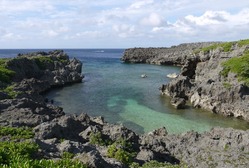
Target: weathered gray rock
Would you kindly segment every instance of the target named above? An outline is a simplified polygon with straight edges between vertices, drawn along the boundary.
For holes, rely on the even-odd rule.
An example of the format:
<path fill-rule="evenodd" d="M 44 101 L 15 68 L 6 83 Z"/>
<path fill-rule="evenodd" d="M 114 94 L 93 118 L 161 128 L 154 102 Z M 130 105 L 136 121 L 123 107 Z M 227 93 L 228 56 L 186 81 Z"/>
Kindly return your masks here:
<path fill-rule="evenodd" d="M 186 60 L 195 60 L 195 56 L 194 51 L 199 49 L 216 43 L 212 42 L 207 42 L 205 43 L 191 43 L 181 44 L 177 46 L 173 46 L 169 48 L 134 48 L 126 49 L 123 56 L 121 60 L 128 63 L 146 63 L 164 65 L 184 65 L 186 62 Z"/>
<path fill-rule="evenodd" d="M 169 48 L 134 48 L 126 50 L 121 60 L 130 63 L 145 63 L 165 65 L 180 65 L 182 66 L 180 75 L 169 83 L 161 87 L 161 93 L 169 96 L 173 98 L 171 102 L 176 108 L 180 102 L 184 105 L 184 101 L 176 101 L 180 99 L 190 100 L 194 107 L 206 109 L 215 113 L 221 114 L 225 116 L 233 116 L 238 118 L 242 118 L 249 121 L 249 87 L 244 85 L 234 74 L 230 73 L 226 79 L 220 74 L 223 69 L 221 63 L 233 57 L 241 56 L 246 51 L 248 51 L 249 47 L 248 45 L 241 46 L 236 43 L 233 43 L 230 51 L 225 53 L 223 47 L 217 47 L 216 49 L 208 51 L 201 51 L 200 49 L 216 43 L 190 43 L 171 47 Z"/>
<path fill-rule="evenodd" d="M 12 70 L 16 73 L 12 80 L 16 82 L 20 82 L 24 79 L 28 79 L 32 78 L 39 79 L 45 82 L 49 82 L 50 86 L 61 86 L 72 83 L 81 82 L 83 75 L 81 75 L 82 68 L 82 64 L 78 59 L 74 58 L 70 61 L 68 55 L 61 50 L 56 50 L 48 53 L 44 52 L 38 52 L 26 54 L 22 54 L 17 58 L 15 58 L 7 62 L 7 67 Z"/>
<path fill-rule="evenodd" d="M 53 120 L 49 122 L 45 122 L 35 127 L 34 130 L 36 133 L 36 137 L 39 139 L 51 139 L 53 138 L 71 140 L 75 140 L 80 142 L 84 142 L 85 140 L 79 135 L 82 130 L 85 130 L 87 127 L 84 123 L 78 120 L 76 120 L 78 119 L 74 116 L 65 115 L 59 118 L 56 118 Z"/>
<path fill-rule="evenodd" d="M 111 138 L 109 139 L 116 141 L 114 140 L 124 139 L 131 142 L 136 143 L 138 142 L 138 138 L 139 138 L 134 132 L 121 125 L 115 125 L 109 124 L 105 124 L 103 127 L 102 133 L 105 135 L 107 135 Z"/>
<path fill-rule="evenodd" d="M 47 53 L 45 52 L 38 52 L 26 54 L 21 54 L 16 58 L 11 59 L 6 63 L 8 69 L 13 70 L 15 74 L 12 79 L 12 87 L 14 92 L 16 92 L 16 96 L 15 99 L 11 99 L 11 96 L 7 95 L 7 93 L 3 92 L 0 93 L 0 125 L 25 126 L 35 126 L 43 122 L 50 121 L 65 114 L 62 109 L 62 108 L 54 106 L 44 101 L 46 99 L 39 94 L 49 90 L 53 87 L 62 86 L 72 83 L 81 82 L 83 77 L 81 74 L 82 68 L 82 64 L 79 60 L 75 59 L 69 60 L 68 55 L 61 50 L 56 50 Z"/>
<path fill-rule="evenodd" d="M 218 48 L 205 53 L 203 52 L 196 53 L 194 58 L 186 60 L 186 61 L 181 70 L 181 74 L 175 79 L 171 81 L 167 84 L 162 86 L 161 89 L 162 94 L 165 94 L 172 97 L 171 103 L 178 108 L 178 104 L 184 104 L 184 101 L 176 101 L 182 99 L 189 100 L 195 108 L 202 108 L 213 112 L 221 114 L 225 116 L 232 116 L 243 119 L 249 121 L 249 87 L 243 84 L 243 82 L 239 81 L 236 75 L 232 73 L 229 73 L 228 77 L 223 77 L 220 72 L 223 70 L 222 63 L 230 58 L 239 56 L 243 54 L 247 49 L 248 51 L 249 46 L 240 46 L 235 43 L 230 52 L 224 52 L 222 48 Z M 180 55 L 176 55 L 176 57 L 183 57 Z"/>
<path fill-rule="evenodd" d="M 1 112 L 0 119 L 0 125 L 22 126 L 35 126 L 43 122 L 49 121 L 60 116 L 64 115 L 64 113 L 61 108 L 53 106 L 47 106 L 46 104 L 33 101 L 33 100 L 25 98 L 20 98 L 22 99 L 9 99 L 1 100 L 0 103 L 0 114 Z"/>
<path fill-rule="evenodd" d="M 102 168 L 100 167 L 106 168 L 110 168 L 119 167 L 118 165 L 114 165 L 110 164 L 105 161 L 97 150 L 92 150 L 92 151 L 84 153 L 82 153 L 76 156 L 75 159 L 81 161 L 81 162 L 86 164 L 91 168 Z M 121 165 L 120 167 L 122 167 Z"/>
<path fill-rule="evenodd" d="M 186 104 L 186 100 L 183 98 L 178 98 L 176 97 L 171 99 L 171 104 L 177 109 L 183 109 L 187 106 L 185 106 Z"/>
<path fill-rule="evenodd" d="M 168 137 L 161 140 L 166 144 L 166 147 L 175 157 L 180 158 L 185 162 L 191 167 L 211 167 L 209 166 L 218 167 L 244 167 L 248 166 L 248 161 L 249 156 L 246 154 L 249 148 L 249 142 L 247 138 L 249 136 L 248 132 L 231 129 L 220 128 L 216 128 L 208 132 L 203 133 L 199 134 L 195 132 L 189 132 L 185 134 L 179 135 L 169 135 Z"/>
<path fill-rule="evenodd" d="M 165 94 L 169 96 L 174 98 L 174 97 L 187 99 L 189 94 L 190 94 L 190 89 L 191 89 L 193 85 L 190 78 L 186 76 L 179 75 L 178 77 L 174 79 L 168 84 L 162 86 L 161 91 L 162 94 Z"/>

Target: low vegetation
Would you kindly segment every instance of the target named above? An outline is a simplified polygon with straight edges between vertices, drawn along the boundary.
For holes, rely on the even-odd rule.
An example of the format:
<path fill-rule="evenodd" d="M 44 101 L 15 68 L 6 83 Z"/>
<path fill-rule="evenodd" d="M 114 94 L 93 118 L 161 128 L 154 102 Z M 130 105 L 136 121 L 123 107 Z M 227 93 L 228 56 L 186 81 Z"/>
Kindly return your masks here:
<path fill-rule="evenodd" d="M 234 42 L 226 42 L 224 43 L 214 44 L 210 46 L 202 48 L 201 51 L 205 52 L 203 53 L 208 53 L 209 51 L 217 49 L 219 47 L 223 48 L 224 53 L 225 52 L 227 52 L 231 51 L 232 46 L 236 43 Z"/>
<path fill-rule="evenodd" d="M 60 160 L 56 161 L 52 160 L 40 159 L 36 159 L 38 154 L 39 146 L 35 143 L 30 140 L 28 140 L 34 136 L 32 129 L 28 128 L 20 128 L 4 127 L 0 127 L 0 138 L 6 136 L 10 138 L 10 140 L 6 141 L 0 141 L 0 167 L 7 168 L 62 168 L 60 167 L 67 168 L 87 168 L 87 166 L 77 161 L 72 160 L 73 156 L 73 154 L 66 152 L 65 152 Z"/>
<path fill-rule="evenodd" d="M 45 56 L 35 56 L 37 57 L 32 57 L 32 58 L 38 66 L 40 69 L 45 70 L 46 69 L 46 65 L 53 63 L 53 61 L 51 57 Z"/>
<path fill-rule="evenodd" d="M 233 85 L 227 82 L 224 82 L 223 84 L 224 88 L 229 89 L 231 89 L 232 86 Z"/>
<path fill-rule="evenodd" d="M 207 53 L 218 48 L 219 47 L 223 48 L 224 53 L 225 52 L 227 52 L 231 51 L 233 45 L 235 45 L 237 43 L 239 47 L 241 47 L 245 45 L 249 45 L 249 39 L 244 39 L 246 40 L 241 40 L 233 42 L 227 42 L 214 44 L 207 47 L 202 48 L 199 50 L 195 51 L 195 53 L 197 53 L 201 51 L 204 51 L 202 52 Z"/>
<path fill-rule="evenodd" d="M 0 82 L 6 83 L 10 83 L 11 82 L 11 78 L 15 75 L 15 72 L 7 68 L 7 64 L 6 66 L 7 61 L 11 60 L 9 59 L 8 59 L 2 58 L 4 59 L 0 59 Z"/>
<path fill-rule="evenodd" d="M 113 142 L 110 140 L 104 140 L 102 136 L 101 132 L 92 132 L 90 135 L 90 139 L 89 139 L 91 144 L 104 146 L 108 146 L 107 155 L 108 157 L 117 159 L 119 161 L 127 165 L 130 165 L 133 161 L 134 158 L 136 154 L 133 150 L 131 143 L 130 143 L 123 139 L 120 139 L 114 142 Z"/>
<path fill-rule="evenodd" d="M 107 154 L 108 157 L 117 159 L 119 161 L 127 165 L 130 165 L 133 161 L 133 160 L 136 155 L 136 154 L 132 148 L 132 144 L 123 139 L 121 139 L 115 142 L 111 145 L 108 147 Z"/>
<path fill-rule="evenodd" d="M 9 98 L 13 98 L 12 99 L 17 97 L 18 95 L 18 94 L 22 93 L 14 90 L 14 85 L 10 85 L 8 86 L 4 87 L 6 88 L 0 89 L 1 92 L 3 92 L 9 96 Z"/>
<path fill-rule="evenodd" d="M 249 45 L 249 39 L 244 39 L 246 40 L 242 40 L 238 41 L 238 45 L 241 47 L 245 45 Z"/>
<path fill-rule="evenodd" d="M 235 57 L 228 60 L 222 63 L 223 69 L 221 73 L 222 76 L 227 77 L 230 72 L 237 74 L 239 81 L 243 81 L 245 85 L 249 86 L 249 52 L 246 52 L 243 56 L 239 57 Z"/>
<path fill-rule="evenodd" d="M 108 141 L 105 141 L 102 136 L 101 132 L 91 132 L 89 141 L 90 141 L 91 144 L 97 145 L 104 146 L 108 145 Z"/>
<path fill-rule="evenodd" d="M 156 161 L 152 160 L 152 161 L 146 163 L 141 166 L 139 166 L 139 164 L 134 162 L 134 163 L 131 164 L 130 168 L 187 168 L 187 166 L 185 165 L 180 164 L 182 165 L 174 165 L 167 163 L 163 163 Z"/>
<path fill-rule="evenodd" d="M 6 127 L 0 126 L 0 137 L 5 136 L 10 136 L 12 140 L 13 139 L 29 139 L 34 137 L 34 133 L 33 133 L 31 128 L 26 128 L 22 127 L 18 128 L 10 127 Z"/>

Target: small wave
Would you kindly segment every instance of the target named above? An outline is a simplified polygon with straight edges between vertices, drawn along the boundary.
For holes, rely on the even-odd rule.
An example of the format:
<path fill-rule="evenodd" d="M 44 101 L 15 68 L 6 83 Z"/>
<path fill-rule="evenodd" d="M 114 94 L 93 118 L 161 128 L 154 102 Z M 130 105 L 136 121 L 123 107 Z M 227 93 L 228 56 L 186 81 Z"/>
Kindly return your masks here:
<path fill-rule="evenodd" d="M 96 50 L 98 51 L 93 51 L 97 53 L 102 53 L 106 51 L 102 50 Z"/>

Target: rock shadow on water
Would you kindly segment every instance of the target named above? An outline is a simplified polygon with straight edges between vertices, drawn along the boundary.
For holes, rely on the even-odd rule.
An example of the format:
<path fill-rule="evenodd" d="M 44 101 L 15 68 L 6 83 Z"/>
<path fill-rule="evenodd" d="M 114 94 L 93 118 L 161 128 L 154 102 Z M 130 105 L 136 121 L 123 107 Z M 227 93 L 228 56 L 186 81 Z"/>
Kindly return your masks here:
<path fill-rule="evenodd" d="M 125 121 L 122 123 L 125 127 L 129 128 L 133 128 L 131 129 L 138 134 L 144 134 L 145 132 L 144 128 L 141 126 L 133 122 L 129 121 Z"/>

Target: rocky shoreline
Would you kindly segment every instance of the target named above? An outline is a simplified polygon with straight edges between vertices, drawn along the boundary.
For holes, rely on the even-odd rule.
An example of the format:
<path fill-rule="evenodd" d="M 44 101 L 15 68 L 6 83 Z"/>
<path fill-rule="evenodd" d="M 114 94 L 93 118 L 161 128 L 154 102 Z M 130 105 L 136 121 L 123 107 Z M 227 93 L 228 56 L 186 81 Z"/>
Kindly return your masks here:
<path fill-rule="evenodd" d="M 231 116 L 249 121 L 249 86 L 239 79 L 237 74 L 231 72 L 227 74 L 227 76 L 222 75 L 224 68 L 222 65 L 227 60 L 241 56 L 248 52 L 249 48 L 248 39 L 235 42 L 219 43 L 197 43 L 183 44 L 178 46 L 174 46 L 170 48 L 141 48 L 127 49 L 122 58 L 123 61 L 129 63 L 145 63 L 165 65 L 179 65 L 182 67 L 180 73 L 177 78 L 172 80 L 170 83 L 161 85 L 161 93 L 170 96 L 172 99 L 171 103 L 177 108 L 184 108 L 185 102 L 190 101 L 193 106 L 197 108 L 202 108 L 212 112 L 221 114 L 225 116 Z M 245 73 L 249 74 L 246 70 Z"/>
<path fill-rule="evenodd" d="M 86 114 L 76 115 L 66 115 L 60 107 L 55 106 L 40 94 L 54 87 L 61 87 L 73 83 L 81 82 L 83 78 L 82 74 L 82 64 L 79 60 L 75 59 L 70 60 L 67 54 L 60 50 L 56 50 L 48 53 L 42 52 L 20 55 L 14 59 L 4 60 L 4 64 L 0 65 L 15 73 L 7 73 L 12 74 L 10 83 L 4 77 L 0 84 L 0 125 L 4 127 L 19 127 L 24 126 L 33 128 L 34 136 L 31 141 L 39 145 L 39 151 L 36 158 L 40 158 L 56 160 L 60 159 L 65 152 L 73 154 L 72 160 L 77 160 L 85 164 L 89 167 L 114 167 L 136 167 L 150 161 L 167 162 L 169 166 L 182 167 L 249 167 L 249 131 L 238 130 L 227 128 L 215 128 L 210 131 L 204 133 L 190 132 L 178 135 L 172 135 L 168 134 L 166 128 L 159 129 L 144 135 L 139 135 L 121 125 L 118 125 L 106 123 L 102 117 L 91 117 Z M 12 140 L 8 136 L 0 137 L 0 142 Z"/>

